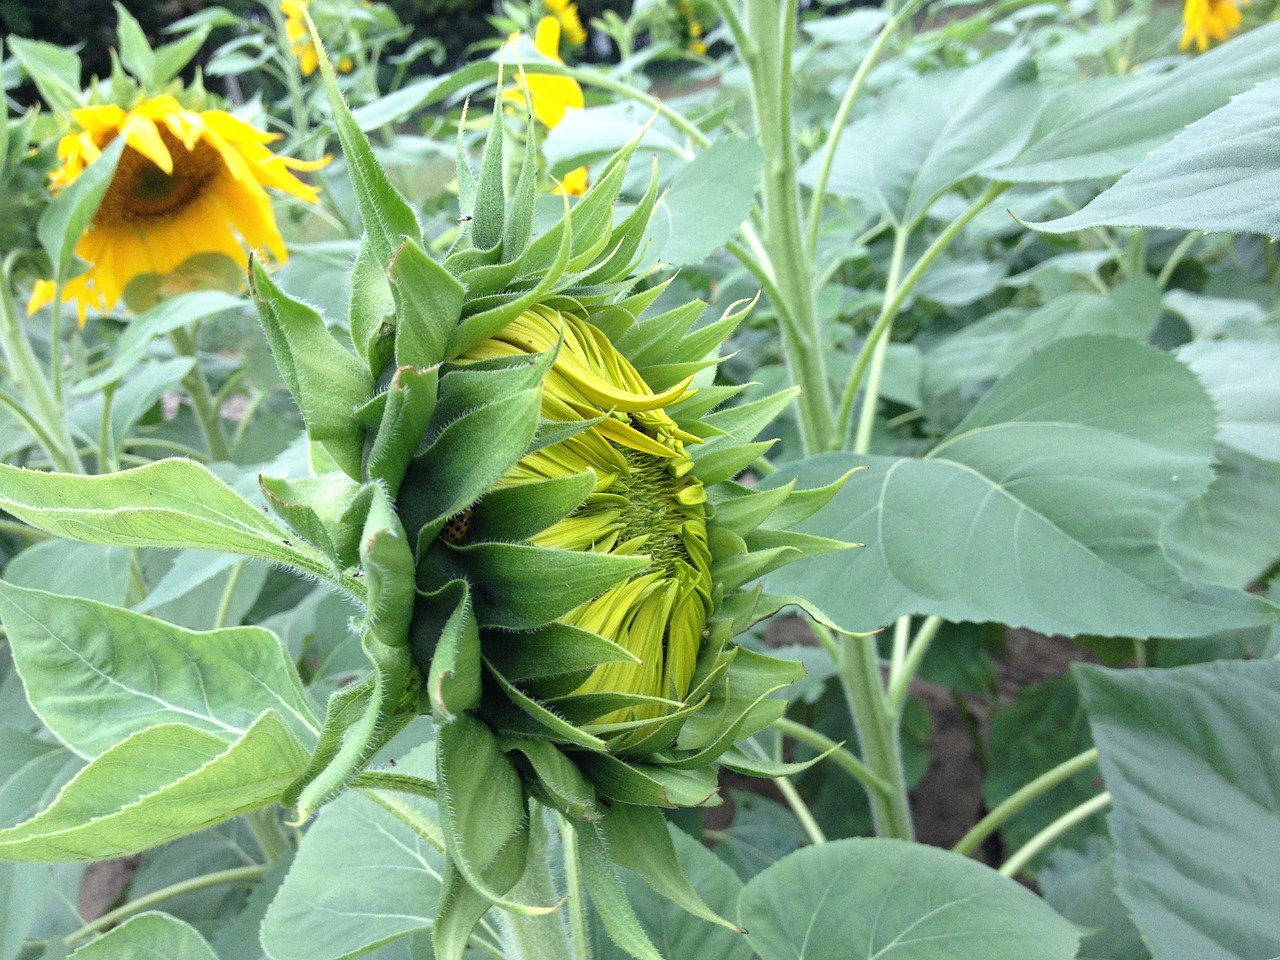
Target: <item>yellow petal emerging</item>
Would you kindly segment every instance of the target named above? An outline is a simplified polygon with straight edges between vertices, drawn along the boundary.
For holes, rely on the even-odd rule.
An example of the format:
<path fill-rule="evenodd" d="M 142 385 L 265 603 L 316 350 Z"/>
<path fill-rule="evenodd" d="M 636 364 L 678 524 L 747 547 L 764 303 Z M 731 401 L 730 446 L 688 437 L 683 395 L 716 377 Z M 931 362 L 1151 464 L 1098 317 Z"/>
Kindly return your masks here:
<path fill-rule="evenodd" d="M 469 353 L 466 359 L 487 360 L 560 348 L 543 386 L 542 417 L 555 421 L 599 420 L 593 426 L 523 457 L 498 483 L 505 486 L 593 471 L 596 490 L 572 514 L 530 538 L 538 545 L 561 549 L 648 556 L 651 562 L 644 570 L 563 616 L 564 622 L 614 640 L 643 662 L 609 663 L 596 668 L 575 692 L 625 694 L 679 701 L 689 693 L 712 602 L 704 488 L 690 473 L 692 461 L 684 445 L 701 441 L 681 429 L 664 408 L 691 396 L 690 379 L 656 393 L 602 331 L 569 312 L 538 306 L 522 314 L 510 326 Z M 645 704 L 607 711 L 596 724 L 626 723 L 662 715 L 663 706 Z"/>
<path fill-rule="evenodd" d="M 245 246 L 266 251 L 282 262 L 287 256 L 266 189 L 273 188 L 314 203 L 319 191 L 296 178 L 291 171 L 315 169 L 325 161 L 305 162 L 274 154 L 267 145 L 276 138 L 218 109 L 200 112 L 185 109 L 170 95 L 149 99 L 127 112 L 114 104 L 71 111 L 82 131 L 64 136 L 57 149 L 63 165 L 50 177 L 55 190 L 74 182 L 112 140 L 124 136 L 126 145 L 114 176 L 91 223 L 77 243 L 75 254 L 92 265 L 88 271 L 65 285 L 62 299 L 76 301 L 82 325 L 89 305 L 107 311 L 118 302 L 126 285 L 139 274 L 166 274 L 197 253 L 221 253 L 245 265 Z M 36 286 L 29 308 L 32 312 L 52 298 L 52 284 L 45 282 Z"/>
<path fill-rule="evenodd" d="M 1242 18 L 1241 12 L 1236 0 L 1185 0 L 1183 16 L 1184 28 L 1179 47 L 1184 51 L 1194 43 L 1199 51 L 1203 52 L 1215 41 L 1223 41 L 1239 28 Z"/>
<path fill-rule="evenodd" d="M 303 76 L 310 76 L 318 67 L 318 53 L 310 37 L 303 13 L 309 5 L 309 0 L 281 0 L 280 8 L 285 17 L 285 29 L 295 57 L 299 63 L 299 69 Z"/>
<path fill-rule="evenodd" d="M 566 173 L 553 193 L 557 195 L 561 195 L 581 197 L 586 193 L 589 185 L 589 175 L 588 168 L 583 165 Z"/>

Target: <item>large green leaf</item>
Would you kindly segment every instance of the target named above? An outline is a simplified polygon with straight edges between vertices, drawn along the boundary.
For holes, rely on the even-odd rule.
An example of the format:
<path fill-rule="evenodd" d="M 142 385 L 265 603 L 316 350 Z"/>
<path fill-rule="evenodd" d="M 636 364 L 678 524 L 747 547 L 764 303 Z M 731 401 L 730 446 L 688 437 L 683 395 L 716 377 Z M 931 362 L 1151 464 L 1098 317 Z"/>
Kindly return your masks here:
<path fill-rule="evenodd" d="M 1219 438 L 1224 445 L 1266 461 L 1280 464 L 1280 342 L 1257 340 L 1202 340 L 1185 345 L 1177 351 L 1177 356 L 1195 372 L 1215 402 L 1219 413 Z"/>
<path fill-rule="evenodd" d="M 1100 754 L 1102 773 L 1115 801 L 1110 823 L 1116 846 L 1115 869 L 1119 892 L 1154 955 L 1164 960 L 1270 960 L 1280 948 L 1280 771 L 1275 748 L 1280 741 L 1280 660 L 1222 661 L 1172 669 L 1111 671 L 1095 667 L 1076 668 Z"/>
<path fill-rule="evenodd" d="M 800 528 L 867 545 L 865 549 L 799 561 L 768 576 L 769 591 L 805 596 L 848 629 L 875 629 L 905 613 L 1021 625 L 1049 633 L 1184 637 L 1274 621 L 1274 608 L 1259 598 L 1217 587 L 1187 584 L 1161 550 L 1160 527 L 1179 507 L 1203 493 L 1212 478 L 1214 408 L 1195 378 L 1177 360 L 1134 342 L 1108 337 L 1081 337 L 1053 342 L 1003 377 L 953 433 L 922 459 L 827 454 L 796 466 L 804 486 L 829 482 L 858 464 L 870 468 L 850 480 L 823 513 Z M 771 482 L 790 480 L 789 469 Z"/>
<path fill-rule="evenodd" d="M 217 960 L 213 950 L 196 929 L 186 922 L 164 913 L 148 912 L 133 917 L 70 955 L 77 960 L 137 960 L 144 957 L 164 958 L 164 960 Z"/>
<path fill-rule="evenodd" d="M 927 74 L 892 88 L 874 110 L 848 127 L 836 152 L 827 189 L 832 193 L 853 198 L 899 225 L 910 229 L 945 190 L 987 166 L 1004 162 L 1022 145 L 1042 89 L 1032 82 L 1026 52 L 1017 50 L 987 59 L 975 67 Z M 801 181 L 810 185 L 816 181 L 822 156 L 815 154 L 800 170 Z"/>
<path fill-rule="evenodd" d="M 767 960 L 1073 960 L 1079 933 L 1032 892 L 981 864 L 944 850 L 897 840 L 860 838 L 840 840 L 794 852 L 749 881 L 739 900 L 739 918 L 757 955 Z"/>
<path fill-rule="evenodd" d="M 203 466 L 193 460 L 173 458 L 113 474 L 90 476 L 42 473 L 0 463 L 0 507 L 33 526 L 62 537 L 106 545 L 184 547 L 217 550 L 259 557 L 330 579 L 331 563 L 314 549 L 289 541 L 289 534 Z"/>
<path fill-rule="evenodd" d="M 1120 175 L 1130 169 L 1153 149 L 1180 132 L 1186 126 L 1226 104 L 1230 98 L 1280 73 L 1280 24 L 1273 23 L 1248 32 L 1167 72 L 1110 76 L 1068 85 L 1046 102 L 1036 118 L 1026 149 L 1009 165 L 989 172 L 994 179 L 1018 182 L 1061 182 Z"/>
<path fill-rule="evenodd" d="M 0 831 L 0 859 L 48 862 L 101 859 L 129 855 L 194 832 L 248 810 L 274 803 L 305 765 L 308 754 L 276 714 L 268 711 L 236 741 L 183 724 L 164 724 L 141 730 L 93 760 L 68 783 L 49 807 L 26 822 Z"/>
<path fill-rule="evenodd" d="M 63 742 L 85 757 L 98 755 L 135 732 L 160 723 L 183 723 L 224 736 L 241 736 L 264 710 L 276 710 L 303 743 L 315 736 L 316 722 L 293 666 L 275 635 L 258 627 L 239 627 L 198 633 L 107 604 L 20 588 L 0 581 L 0 611 L 29 700 L 40 717 Z"/>
<path fill-rule="evenodd" d="M 400 793 L 371 792 L 371 797 L 348 791 L 324 808 L 306 833 L 295 860 L 266 913 L 262 928 L 262 942 L 271 960 L 334 960 L 355 955 L 375 946 L 432 926 L 444 868 L 442 855 L 422 834 L 434 832 L 439 844 L 436 805 L 423 797 Z M 408 754 L 396 770 L 430 776 L 433 766 L 431 745 Z M 420 825 L 422 831 L 413 829 L 406 820 Z"/>
<path fill-rule="evenodd" d="M 1243 93 L 1151 153 L 1119 181 L 1078 212 L 1034 227 L 1045 232 L 1062 233 L 1104 225 L 1266 234 L 1273 238 L 1280 237 L 1280 131 L 1273 122 L 1280 105 L 1280 79 L 1274 79 Z"/>

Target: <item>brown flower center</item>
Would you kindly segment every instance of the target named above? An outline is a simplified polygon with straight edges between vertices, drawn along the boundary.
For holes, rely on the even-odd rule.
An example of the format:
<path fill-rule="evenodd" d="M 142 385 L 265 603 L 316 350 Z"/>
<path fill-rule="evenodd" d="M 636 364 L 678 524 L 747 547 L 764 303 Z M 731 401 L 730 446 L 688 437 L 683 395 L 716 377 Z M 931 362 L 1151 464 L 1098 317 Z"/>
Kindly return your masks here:
<path fill-rule="evenodd" d="M 95 226 L 143 225 L 170 217 L 180 212 L 197 199 L 224 165 L 218 150 L 201 139 L 190 152 L 169 130 L 161 128 L 161 137 L 172 157 L 173 173 L 166 173 L 153 162 L 130 146 L 123 151 L 114 177 L 93 220 Z"/>

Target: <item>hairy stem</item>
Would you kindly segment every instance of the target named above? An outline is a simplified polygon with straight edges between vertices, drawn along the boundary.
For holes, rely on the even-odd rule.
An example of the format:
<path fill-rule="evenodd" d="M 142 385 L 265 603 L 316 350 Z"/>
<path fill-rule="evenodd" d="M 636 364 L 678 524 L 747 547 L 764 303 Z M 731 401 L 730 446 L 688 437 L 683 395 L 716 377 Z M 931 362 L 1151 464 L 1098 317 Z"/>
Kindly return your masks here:
<path fill-rule="evenodd" d="M 1104 792 L 1077 806 L 1051 823 L 1025 844 L 999 868 L 999 872 L 1006 877 L 1014 877 L 1035 857 L 1080 823 L 1092 816 L 1107 809 L 1113 801 L 1110 792 Z"/>

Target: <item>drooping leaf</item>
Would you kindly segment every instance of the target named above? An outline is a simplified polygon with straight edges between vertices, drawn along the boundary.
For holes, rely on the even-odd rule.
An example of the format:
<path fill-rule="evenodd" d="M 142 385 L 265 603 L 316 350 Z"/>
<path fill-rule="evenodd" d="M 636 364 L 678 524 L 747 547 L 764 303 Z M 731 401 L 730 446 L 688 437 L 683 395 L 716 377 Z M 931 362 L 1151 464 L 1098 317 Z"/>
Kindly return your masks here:
<path fill-rule="evenodd" d="M 117 473 L 92 476 L 41 473 L 0 463 L 0 506 L 31 525 L 59 536 L 105 545 L 210 549 L 252 556 L 292 566 L 325 579 L 331 576 L 331 563 L 315 550 L 290 541 L 286 530 L 267 517 L 201 464 L 188 459 L 172 458 Z"/>
<path fill-rule="evenodd" d="M 307 762 L 307 753 L 275 713 L 267 712 L 235 741 L 185 724 L 169 723 L 145 728 L 105 752 L 76 774 L 48 808 L 27 821 L 0 832 L 0 858 L 39 862 L 104 859 L 129 855 L 194 832 L 248 810 L 274 803 Z"/>
<path fill-rule="evenodd" d="M 739 918 L 757 955 L 767 960 L 1074 960 L 1078 931 L 1030 891 L 981 864 L 940 849 L 897 840 L 860 838 L 839 840 L 795 852 L 749 880 L 739 900 Z"/>
<path fill-rule="evenodd" d="M 1264 600 L 1237 591 L 1186 583 L 1159 544 L 1162 524 L 1179 508 L 1204 492 L 1212 478 L 1213 406 L 1201 387 L 1177 360 L 1134 342 L 1107 337 L 1083 337 L 1053 342 L 1003 377 L 953 433 L 921 459 L 832 454 L 807 461 L 797 470 L 803 483 L 828 481 L 858 464 L 870 468 L 850 480 L 823 513 L 800 528 L 867 545 L 864 549 L 800 561 L 768 576 L 769 590 L 808 597 L 849 630 L 875 629 L 905 613 L 936 614 L 949 619 L 1024 625 L 1047 633 L 1193 637 L 1218 630 L 1271 623 L 1276 613 Z"/>
<path fill-rule="evenodd" d="M 196 633 L 138 613 L 94 601 L 69 598 L 0 582 L 0 611 L 28 697 L 37 713 L 61 740 L 83 756 L 97 756 L 135 732 L 160 723 L 182 723 L 226 737 L 242 735 L 265 710 L 275 710 L 303 743 L 314 735 L 316 723 L 295 670 L 274 634 L 257 627 L 240 627 Z"/>
<path fill-rule="evenodd" d="M 1119 894 L 1154 955 L 1165 960 L 1268 960 L 1277 950 L 1276 918 L 1280 911 L 1280 773 L 1274 754 L 1280 738 L 1280 661 L 1222 661 L 1172 669 L 1115 671 L 1094 667 L 1077 667 L 1077 676 L 1100 753 L 1102 773 L 1115 802 L 1110 824 L 1116 847 L 1115 871 Z"/>

